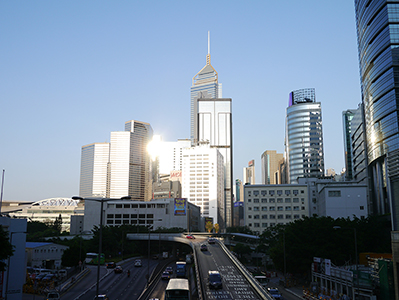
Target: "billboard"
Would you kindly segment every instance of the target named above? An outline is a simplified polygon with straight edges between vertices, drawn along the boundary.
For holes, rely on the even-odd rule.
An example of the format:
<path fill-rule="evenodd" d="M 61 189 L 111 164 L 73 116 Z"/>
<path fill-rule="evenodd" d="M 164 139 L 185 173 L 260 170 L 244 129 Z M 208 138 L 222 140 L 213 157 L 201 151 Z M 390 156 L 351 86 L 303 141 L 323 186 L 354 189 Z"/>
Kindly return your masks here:
<path fill-rule="evenodd" d="M 174 201 L 174 215 L 181 215 L 185 216 L 186 215 L 187 203 L 187 199 L 185 198 L 175 198 Z"/>

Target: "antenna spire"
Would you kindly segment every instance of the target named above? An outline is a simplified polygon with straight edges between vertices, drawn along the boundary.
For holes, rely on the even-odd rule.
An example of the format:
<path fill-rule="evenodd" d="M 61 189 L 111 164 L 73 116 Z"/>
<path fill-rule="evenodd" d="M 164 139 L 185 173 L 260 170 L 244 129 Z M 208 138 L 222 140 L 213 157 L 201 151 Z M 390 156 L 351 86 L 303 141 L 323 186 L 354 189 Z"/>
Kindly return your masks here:
<path fill-rule="evenodd" d="M 208 31 L 208 48 L 207 61 L 207 65 L 210 65 L 211 64 L 210 49 L 210 31 Z"/>

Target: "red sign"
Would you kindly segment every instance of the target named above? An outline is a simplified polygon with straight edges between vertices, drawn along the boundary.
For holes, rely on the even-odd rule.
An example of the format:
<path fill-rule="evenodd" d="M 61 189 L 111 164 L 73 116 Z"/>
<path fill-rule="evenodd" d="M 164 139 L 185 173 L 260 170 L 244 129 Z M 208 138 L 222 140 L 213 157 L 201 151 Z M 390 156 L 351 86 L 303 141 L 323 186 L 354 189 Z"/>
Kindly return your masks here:
<path fill-rule="evenodd" d="M 181 178 L 182 176 L 182 171 L 171 171 L 170 174 L 170 178 Z"/>

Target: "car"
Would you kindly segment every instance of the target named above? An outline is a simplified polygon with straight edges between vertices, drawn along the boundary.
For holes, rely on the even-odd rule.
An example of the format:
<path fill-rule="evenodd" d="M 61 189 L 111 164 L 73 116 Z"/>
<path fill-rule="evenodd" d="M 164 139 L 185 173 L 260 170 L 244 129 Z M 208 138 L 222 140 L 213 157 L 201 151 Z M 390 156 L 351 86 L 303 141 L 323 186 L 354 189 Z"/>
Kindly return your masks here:
<path fill-rule="evenodd" d="M 60 296 L 58 292 L 49 292 L 47 295 L 46 299 L 49 300 L 59 300 L 60 298 Z"/>
<path fill-rule="evenodd" d="M 216 288 L 214 289 L 222 288 L 222 278 L 219 272 L 217 271 L 209 271 L 208 274 L 208 280 L 209 288 Z"/>
<path fill-rule="evenodd" d="M 196 238 L 192 235 L 187 235 L 186 238 L 189 239 L 194 239 Z"/>
<path fill-rule="evenodd" d="M 137 267 L 141 267 L 142 265 L 142 263 L 140 259 L 136 259 L 134 263 L 134 266 Z"/>
<path fill-rule="evenodd" d="M 55 279 L 55 275 L 53 274 L 49 274 L 45 275 L 42 279 L 42 281 L 50 281 Z"/>
<path fill-rule="evenodd" d="M 207 245 L 205 244 L 201 244 L 200 249 L 202 251 L 207 251 L 208 249 L 207 250 Z"/>
<path fill-rule="evenodd" d="M 115 274 L 119 273 L 123 273 L 123 270 L 121 266 L 117 266 L 114 268 L 114 272 Z"/>
<path fill-rule="evenodd" d="M 208 243 L 211 244 L 215 244 L 216 243 L 216 239 L 211 237 L 208 239 Z"/>
<path fill-rule="evenodd" d="M 115 262 L 108 262 L 106 265 L 107 268 L 115 268 L 116 266 Z"/>
<path fill-rule="evenodd" d="M 279 288 L 273 287 L 269 287 L 267 290 L 271 295 L 274 299 L 282 299 L 282 296 L 278 289 Z"/>
<path fill-rule="evenodd" d="M 154 260 L 156 260 L 160 257 L 156 254 L 152 256 L 153 261 Z"/>
<path fill-rule="evenodd" d="M 109 300 L 108 296 L 105 294 L 100 294 L 102 295 L 98 295 L 94 297 L 94 300 Z"/>
<path fill-rule="evenodd" d="M 169 280 L 170 278 L 170 273 L 168 271 L 164 271 L 161 276 L 161 279 L 164 280 Z"/>
<path fill-rule="evenodd" d="M 169 273 L 169 274 L 173 274 L 173 268 L 171 266 L 167 266 L 169 267 L 166 267 L 165 271 Z"/>

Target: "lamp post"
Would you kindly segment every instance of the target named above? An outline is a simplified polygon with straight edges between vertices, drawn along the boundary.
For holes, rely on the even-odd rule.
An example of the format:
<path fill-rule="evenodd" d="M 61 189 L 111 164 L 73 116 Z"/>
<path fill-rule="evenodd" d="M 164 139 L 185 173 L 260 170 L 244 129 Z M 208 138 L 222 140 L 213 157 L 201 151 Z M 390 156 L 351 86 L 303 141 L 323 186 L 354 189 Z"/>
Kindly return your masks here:
<path fill-rule="evenodd" d="M 100 211 L 100 222 L 99 243 L 99 248 L 98 259 L 97 272 L 96 293 L 95 299 L 97 299 L 99 294 L 100 264 L 101 260 L 102 248 L 102 238 L 103 216 L 103 206 L 104 202 L 119 200 L 130 200 L 131 198 L 130 196 L 126 196 L 119 198 L 113 198 L 91 197 L 85 197 L 73 196 L 72 199 L 75 200 L 93 201 L 102 203 L 101 204 Z"/>
<path fill-rule="evenodd" d="M 355 250 L 355 259 L 356 277 L 358 294 L 358 296 L 360 292 L 359 285 L 359 280 L 358 263 L 357 245 L 357 231 L 355 227 L 347 227 L 335 226 L 332 228 L 337 229 L 352 229 L 354 230 L 354 234 Z M 354 297 L 355 299 L 355 294 Z"/>
<path fill-rule="evenodd" d="M 11 261 L 10 262 L 11 255 L 9 258 L 8 256 L 7 270 L 6 287 L 5 296 L 5 300 L 9 299 L 8 298 L 8 294 L 9 278 L 10 263 Z M 17 234 L 22 233 L 26 234 L 26 232 L 10 232 L 10 243 L 12 246 L 12 238 L 13 234 Z"/>

